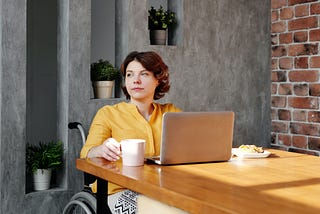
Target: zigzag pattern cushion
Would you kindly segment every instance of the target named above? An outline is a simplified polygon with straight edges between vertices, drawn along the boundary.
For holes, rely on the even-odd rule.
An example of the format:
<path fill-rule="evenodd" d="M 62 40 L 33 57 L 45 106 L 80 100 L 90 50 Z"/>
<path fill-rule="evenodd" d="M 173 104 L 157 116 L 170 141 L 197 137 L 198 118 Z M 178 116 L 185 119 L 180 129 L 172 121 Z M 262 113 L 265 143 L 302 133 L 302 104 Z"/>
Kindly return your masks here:
<path fill-rule="evenodd" d="M 120 196 L 117 200 L 115 204 L 115 213 L 118 214 L 136 214 L 137 204 L 137 197 L 139 194 L 133 191 L 129 190 L 125 190 Z"/>

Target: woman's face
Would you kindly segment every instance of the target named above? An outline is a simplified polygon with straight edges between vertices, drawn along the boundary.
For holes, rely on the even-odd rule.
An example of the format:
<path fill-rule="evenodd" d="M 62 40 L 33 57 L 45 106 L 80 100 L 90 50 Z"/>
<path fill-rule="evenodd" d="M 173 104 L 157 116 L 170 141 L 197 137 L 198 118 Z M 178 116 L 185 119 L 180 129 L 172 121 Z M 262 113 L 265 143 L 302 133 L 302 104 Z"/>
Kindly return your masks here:
<path fill-rule="evenodd" d="M 157 80 L 152 72 L 146 70 L 142 65 L 142 64 L 136 61 L 131 61 L 128 65 L 126 69 L 125 84 L 128 92 L 131 98 L 131 100 L 148 101 L 153 100 L 153 95 L 154 97 L 155 90 L 158 85 L 158 80 Z"/>

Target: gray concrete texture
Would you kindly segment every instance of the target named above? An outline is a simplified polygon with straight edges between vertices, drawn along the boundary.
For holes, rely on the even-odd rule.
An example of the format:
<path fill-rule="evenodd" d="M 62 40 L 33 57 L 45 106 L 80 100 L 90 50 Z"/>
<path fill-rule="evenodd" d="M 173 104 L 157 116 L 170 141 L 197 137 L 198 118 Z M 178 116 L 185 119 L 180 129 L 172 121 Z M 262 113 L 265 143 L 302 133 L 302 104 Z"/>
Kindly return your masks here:
<path fill-rule="evenodd" d="M 183 28 L 183 33 L 179 39 L 177 46 L 152 46 L 148 45 L 147 13 L 145 4 L 140 1 L 127 1 L 126 10 L 128 21 L 126 31 L 119 33 L 127 35 L 129 43 L 119 46 L 124 49 L 117 52 L 123 54 L 118 61 L 119 64 L 126 53 L 135 50 L 141 51 L 146 50 L 153 50 L 161 54 L 170 68 L 171 88 L 169 95 L 165 97 L 165 101 L 173 102 L 185 111 L 211 111 L 230 110 L 234 111 L 236 116 L 235 125 L 235 136 L 234 145 L 252 143 L 265 146 L 269 146 L 270 127 L 270 72 L 269 68 L 270 60 L 270 52 L 269 13 L 270 3 L 266 1 L 238 1 L 234 0 L 220 1 L 198 1 L 186 0 L 184 1 L 172 1 L 181 4 L 177 11 L 184 18 L 179 20 L 179 28 Z"/>
<path fill-rule="evenodd" d="M 175 0 L 172 4 L 179 16 L 179 27 L 175 46 L 149 46 L 147 19 L 148 1 L 126 0 L 116 0 L 116 65 L 119 65 L 128 52 L 135 50 L 142 51 L 153 50 L 159 53 L 170 68 L 172 90 L 161 102 L 172 102 L 186 111 L 212 111 L 233 110 L 236 116 L 234 138 L 234 145 L 249 144 L 268 146 L 270 135 L 270 34 L 269 30 L 270 10 L 270 1 L 240 0 L 203 0 L 199 1 L 187 0 Z M 14 0 L 0 1 L 0 37 L 1 41 L 0 52 L 0 84 L 1 88 L 0 123 L 0 213 L 60 213 L 70 196 L 81 189 L 82 174 L 75 169 L 75 160 L 81 147 L 79 134 L 67 129 L 68 122 L 81 120 L 87 130 L 97 109 L 106 104 L 113 104 L 122 99 L 102 100 L 90 100 L 90 83 L 88 71 L 90 60 L 90 0 L 58 0 L 58 77 L 57 135 L 66 145 L 65 159 L 66 163 L 63 170 L 58 171 L 59 187 L 47 191 L 24 194 L 25 181 L 26 107 L 26 1 Z"/>

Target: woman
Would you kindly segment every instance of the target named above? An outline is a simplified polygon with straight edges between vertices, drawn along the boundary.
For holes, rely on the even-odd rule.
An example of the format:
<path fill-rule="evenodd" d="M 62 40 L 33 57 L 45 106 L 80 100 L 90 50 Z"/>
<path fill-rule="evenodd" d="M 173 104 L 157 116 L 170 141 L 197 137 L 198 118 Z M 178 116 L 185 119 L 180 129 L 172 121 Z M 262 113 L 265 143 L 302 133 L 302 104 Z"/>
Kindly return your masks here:
<path fill-rule="evenodd" d="M 102 157 L 110 161 L 119 161 L 121 154 L 119 143 L 121 140 L 131 138 L 138 138 L 146 140 L 145 155 L 147 156 L 160 155 L 161 128 L 162 124 L 162 117 L 165 112 L 177 112 L 181 110 L 172 104 L 158 104 L 153 101 L 160 99 L 168 92 L 170 88 L 168 68 L 159 55 L 154 52 L 132 52 L 126 58 L 121 66 L 121 72 L 125 81 L 125 85 L 122 89 L 129 102 L 122 102 L 113 106 L 105 106 L 100 109 L 95 116 L 91 125 L 86 143 L 81 151 L 81 158 Z M 126 208 L 122 203 L 126 198 L 130 198 L 136 201 L 137 193 L 123 188 L 115 184 L 109 182 L 108 186 L 109 202 L 109 206 L 114 213 L 113 207 L 117 207 L 116 214 L 121 209 L 130 209 L 133 214 L 136 208 L 135 202 Z M 95 184 L 92 191 L 96 191 Z"/>

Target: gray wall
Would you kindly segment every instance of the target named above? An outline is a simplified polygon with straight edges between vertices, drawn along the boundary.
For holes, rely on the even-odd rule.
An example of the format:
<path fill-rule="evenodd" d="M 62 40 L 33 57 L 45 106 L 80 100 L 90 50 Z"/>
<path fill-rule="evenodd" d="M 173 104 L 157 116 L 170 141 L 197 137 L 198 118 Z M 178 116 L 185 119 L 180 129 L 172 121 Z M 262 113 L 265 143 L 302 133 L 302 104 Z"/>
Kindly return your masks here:
<path fill-rule="evenodd" d="M 10 210 L 15 210 L 18 204 L 23 205 L 24 198 L 20 196 L 24 189 L 25 185 L 24 179 L 25 175 L 24 165 L 25 161 L 23 155 L 25 150 L 26 122 L 26 94 L 25 90 L 26 86 L 26 30 L 25 26 L 26 20 L 26 14 L 25 1 L 0 1 L 0 20 L 1 26 L 0 37 L 1 41 L 0 52 L 1 63 L 0 68 L 0 81 L 1 93 L 0 97 L 1 101 L 0 108 L 0 186 L 0 213 L 15 213 Z"/>
<path fill-rule="evenodd" d="M 142 51 L 154 50 L 160 53 L 170 68 L 172 87 L 170 93 L 162 102 L 172 102 L 187 111 L 233 110 L 236 114 L 234 145 L 246 143 L 268 146 L 270 131 L 270 77 L 269 73 L 270 39 L 269 33 L 270 1 L 241 0 L 204 0 L 200 1 L 184 0 L 175 0 L 171 6 L 177 5 L 179 17 L 184 18 L 179 27 L 180 35 L 176 46 L 149 46 L 147 20 L 148 1 L 124 0 L 116 0 L 116 40 L 115 61 L 118 66 L 128 52 L 134 50 Z M 58 0 L 57 83 L 57 137 L 65 143 L 65 167 L 60 172 L 59 187 L 48 191 L 23 194 L 25 187 L 25 175 L 26 111 L 26 21 L 26 1 L 0 1 L 0 37 L 1 41 L 0 52 L 0 97 L 1 101 L 0 110 L 0 213 L 60 213 L 70 196 L 81 188 L 82 174 L 75 169 L 75 160 L 81 147 L 80 135 L 75 131 L 68 131 L 67 124 L 71 121 L 81 121 L 87 131 L 94 114 L 100 106 L 121 101 L 121 99 L 101 100 L 90 100 L 91 86 L 89 78 L 91 27 L 91 8 L 89 0 Z"/>
<path fill-rule="evenodd" d="M 102 58 L 107 60 L 114 64 L 115 60 L 115 0 L 91 0 L 91 23 L 92 21 L 91 30 L 91 62 L 94 62 Z"/>
<path fill-rule="evenodd" d="M 40 0 L 27 1 L 27 84 L 27 143 L 36 144 L 40 141 L 49 141 L 56 140 L 57 106 L 57 92 L 56 88 L 57 82 L 57 1 L 55 0 L 44 1 Z"/>
<path fill-rule="evenodd" d="M 126 13 L 127 19 L 117 21 L 125 25 L 116 33 L 127 35 L 127 39 L 120 45 L 116 51 L 119 55 L 116 62 L 120 63 L 126 53 L 135 50 L 153 50 L 160 53 L 169 67 L 171 76 L 171 89 L 169 95 L 165 97 L 165 101 L 172 101 L 186 111 L 209 111 L 230 110 L 234 111 L 236 116 L 234 145 L 247 144 L 253 144 L 268 146 L 270 137 L 270 72 L 269 68 L 270 60 L 270 36 L 269 32 L 270 2 L 249 0 L 248 1 L 228 0 L 221 1 L 215 0 L 198 1 L 186 0 L 182 1 L 176 0 L 176 4 L 180 5 L 178 12 L 183 18 L 183 22 L 179 21 L 184 33 L 180 36 L 182 40 L 181 45 L 173 46 L 149 46 L 147 20 L 147 10 L 149 5 L 144 1 L 124 1 L 122 7 L 123 13 Z"/>

